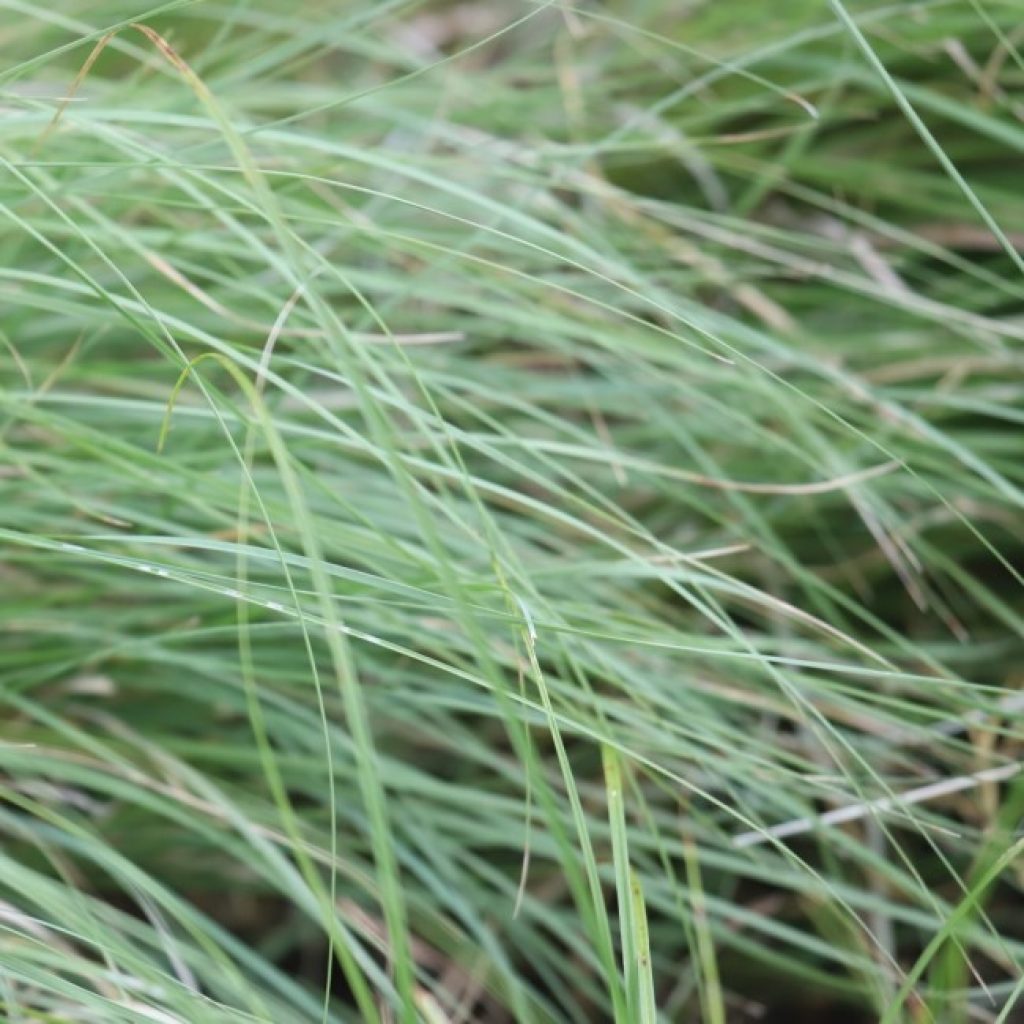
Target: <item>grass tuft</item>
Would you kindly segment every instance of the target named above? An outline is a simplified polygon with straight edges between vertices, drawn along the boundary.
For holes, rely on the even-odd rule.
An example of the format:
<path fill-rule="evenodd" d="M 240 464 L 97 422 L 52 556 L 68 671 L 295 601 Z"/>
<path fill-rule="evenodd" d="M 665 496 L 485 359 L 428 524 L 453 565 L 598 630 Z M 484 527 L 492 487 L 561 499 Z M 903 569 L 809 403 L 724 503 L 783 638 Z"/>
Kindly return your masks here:
<path fill-rule="evenodd" d="M 691 2 L 172 0 L 168 3 L 3 0 L 0 27 L 0 617 L 0 1019 L 98 1024 L 708 1022 L 810 1020 L 1011 1024 L 1022 1013 L 1022 778 L 1024 295 L 1020 6 L 1007 0 Z"/>

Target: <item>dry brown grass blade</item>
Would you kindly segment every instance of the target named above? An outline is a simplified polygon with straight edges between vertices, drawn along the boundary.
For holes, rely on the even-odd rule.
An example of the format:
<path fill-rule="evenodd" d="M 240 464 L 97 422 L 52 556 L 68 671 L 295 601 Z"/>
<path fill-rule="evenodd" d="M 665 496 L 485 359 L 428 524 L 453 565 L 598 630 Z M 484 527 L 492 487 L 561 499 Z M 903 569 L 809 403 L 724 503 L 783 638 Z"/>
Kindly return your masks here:
<path fill-rule="evenodd" d="M 98 58 L 117 33 L 111 32 L 103 36 L 94 46 L 57 108 L 52 119 L 37 139 L 33 147 L 34 153 L 41 147 L 56 129 L 65 111 L 74 98 L 78 90 Z"/>
<path fill-rule="evenodd" d="M 114 31 L 106 34 L 99 39 L 92 49 L 60 103 L 51 120 L 34 144 L 34 150 L 38 150 L 55 131 L 64 113 L 101 54 L 118 33 Z M 200 98 L 205 101 L 209 100 L 210 92 L 203 82 L 188 64 L 161 35 L 149 26 L 139 23 L 132 23 L 130 27 L 143 34 L 187 81 Z"/>

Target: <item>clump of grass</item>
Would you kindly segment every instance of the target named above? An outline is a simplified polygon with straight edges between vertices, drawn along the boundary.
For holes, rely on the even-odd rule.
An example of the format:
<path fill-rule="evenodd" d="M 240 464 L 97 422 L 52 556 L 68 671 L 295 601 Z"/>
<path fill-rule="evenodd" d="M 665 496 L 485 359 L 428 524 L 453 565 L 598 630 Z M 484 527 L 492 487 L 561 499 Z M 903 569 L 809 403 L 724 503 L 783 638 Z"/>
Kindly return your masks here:
<path fill-rule="evenodd" d="M 10 3 L 1 26 L 0 95 L 0 406 L 0 700 L 0 1007 L 8 1021 L 736 1022 L 761 1019 L 1013 1021 L 1021 990 L 1020 819 L 1022 275 L 1019 238 L 1022 62 L 1015 4 L 984 0 L 825 4 L 320 2 Z"/>

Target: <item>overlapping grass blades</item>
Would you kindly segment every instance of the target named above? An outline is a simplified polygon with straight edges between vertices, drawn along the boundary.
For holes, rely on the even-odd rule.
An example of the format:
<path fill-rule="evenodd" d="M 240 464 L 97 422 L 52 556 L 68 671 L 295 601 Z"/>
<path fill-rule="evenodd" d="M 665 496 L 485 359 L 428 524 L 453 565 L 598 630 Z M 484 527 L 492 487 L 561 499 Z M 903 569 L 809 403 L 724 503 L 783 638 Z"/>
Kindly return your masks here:
<path fill-rule="evenodd" d="M 1017 4 L 987 0 L 822 4 L 308 2 L 2 2 L 0 91 L 0 700 L 0 1014 L 12 1021 L 742 1021 L 773 1013 L 862 1020 L 1013 1021 L 1021 988 L 1019 815 L 1022 498 L 1021 60 Z"/>

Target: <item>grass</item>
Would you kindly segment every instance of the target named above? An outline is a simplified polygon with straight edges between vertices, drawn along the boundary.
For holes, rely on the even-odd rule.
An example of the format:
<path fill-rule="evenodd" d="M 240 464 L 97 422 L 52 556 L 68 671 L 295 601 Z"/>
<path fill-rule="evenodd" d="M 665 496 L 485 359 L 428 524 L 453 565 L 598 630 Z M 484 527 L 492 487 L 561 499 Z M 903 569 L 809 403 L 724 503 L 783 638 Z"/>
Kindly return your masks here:
<path fill-rule="evenodd" d="M 3 0 L 0 25 L 0 663 L 0 1018 L 14 1022 L 470 1022 L 1016 1021 L 1024 1010 L 1021 839 L 1024 332 L 1019 169 L 1024 143 L 1020 6 L 1004 0 L 665 3 L 181 0 L 165 3 Z"/>

